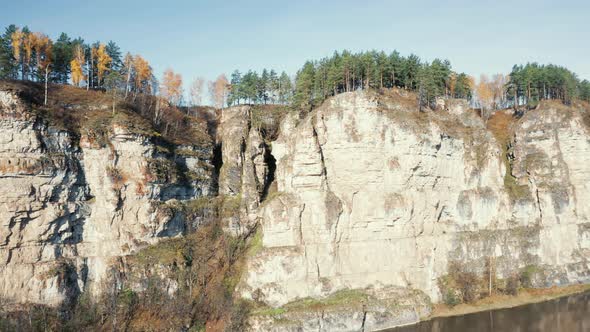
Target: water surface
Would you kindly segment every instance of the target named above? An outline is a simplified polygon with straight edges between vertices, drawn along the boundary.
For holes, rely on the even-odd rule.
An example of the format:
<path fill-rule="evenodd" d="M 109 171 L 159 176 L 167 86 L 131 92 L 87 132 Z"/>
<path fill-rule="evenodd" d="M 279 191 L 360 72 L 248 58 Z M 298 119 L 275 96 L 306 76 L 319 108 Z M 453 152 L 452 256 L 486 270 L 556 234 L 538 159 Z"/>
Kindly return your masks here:
<path fill-rule="evenodd" d="M 590 331 L 590 292 L 574 295 L 553 300 L 510 308 L 494 310 L 451 317 L 442 317 L 419 323 L 414 325 L 401 327 L 389 330 L 388 332 L 461 332 L 465 331 L 482 332 L 526 332 L 530 331 L 547 332 L 567 332 Z"/>

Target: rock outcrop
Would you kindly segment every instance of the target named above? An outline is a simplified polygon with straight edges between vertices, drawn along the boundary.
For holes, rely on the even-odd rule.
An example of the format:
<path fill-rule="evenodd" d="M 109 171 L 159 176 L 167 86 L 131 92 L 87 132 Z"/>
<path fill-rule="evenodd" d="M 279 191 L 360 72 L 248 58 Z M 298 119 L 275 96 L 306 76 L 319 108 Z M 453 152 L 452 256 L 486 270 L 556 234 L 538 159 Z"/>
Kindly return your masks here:
<path fill-rule="evenodd" d="M 162 238 L 181 235 L 186 225 L 181 216 L 164 212 L 160 206 L 171 200 L 182 200 L 208 195 L 211 187 L 210 147 L 176 146 L 176 153 L 164 152 L 150 138 L 129 132 L 126 128 L 118 126 L 110 128 L 106 138 L 84 133 L 79 137 L 68 131 L 56 129 L 37 116 L 14 91 L 0 91 L 0 298 L 9 303 L 40 303 L 54 306 L 75 298 L 81 291 L 99 292 L 114 261 Z"/>
<path fill-rule="evenodd" d="M 252 125 L 253 119 L 253 107 L 247 105 L 233 107 L 222 110 L 217 131 L 217 144 L 221 145 L 222 155 L 222 165 L 219 176 L 219 195 L 238 197 L 240 208 L 239 218 L 233 217 L 226 221 L 228 231 L 233 234 L 243 234 L 251 231 L 257 220 L 257 210 L 270 180 L 269 167 L 266 159 L 270 152 L 260 129 Z"/>
<path fill-rule="evenodd" d="M 97 294 L 116 269 L 129 267 L 125 257 L 161 240 L 185 234 L 188 227 L 193 230 L 204 220 L 189 220 L 171 207 L 180 201 L 219 194 L 219 215 L 227 231 L 241 241 L 254 233 L 251 247 L 241 247 L 247 254 L 244 266 L 233 261 L 232 272 L 243 270 L 237 296 L 254 302 L 251 330 L 288 331 L 371 331 L 414 322 L 430 315 L 432 303 L 444 301 L 449 292 L 445 280 L 457 269 L 480 276 L 492 271 L 497 279 L 507 279 L 527 269 L 532 287 L 590 282 L 590 208 L 585 203 L 590 195 L 590 136 L 588 111 L 547 102 L 518 118 L 501 112 L 511 121 L 500 136 L 461 100 L 440 100 L 436 111 L 419 112 L 414 98 L 402 91 L 353 92 L 335 96 L 304 117 L 276 106 L 239 106 L 222 110 L 210 133 L 215 133 L 216 150 L 212 143 L 198 146 L 166 144 L 149 135 L 112 121 L 102 134 L 89 130 L 76 133 L 50 124 L 12 91 L 0 91 L 0 298 L 10 304 L 37 303 L 56 306 L 86 291 Z M 173 296 L 181 281 L 170 279 L 167 295 Z M 174 260 L 163 268 L 177 268 Z M 133 290 L 142 291 L 140 279 Z"/>
<path fill-rule="evenodd" d="M 458 264 L 477 274 L 484 274 L 488 260 L 493 257 L 497 277 L 507 277 L 526 266 L 535 266 L 544 272 L 538 282 L 545 285 L 590 281 L 590 238 L 586 197 L 590 194 L 587 161 L 590 156 L 590 133 L 579 112 L 547 106 L 530 112 L 516 122 L 515 135 L 508 148 L 496 139 L 477 115 L 461 107 L 449 112 L 419 112 L 400 95 L 394 98 L 364 92 L 341 94 L 329 100 L 302 120 L 292 117 L 283 121 L 280 138 L 272 143 L 272 152 L 277 161 L 275 177 L 278 191 L 258 209 L 264 247 L 249 261 L 241 287 L 242 296 L 275 307 L 289 307 L 292 303 L 310 298 L 321 299 L 343 290 L 358 290 L 373 292 L 394 287 L 416 290 L 418 294 L 425 294 L 435 303 L 443 300 L 440 281 L 452 264 Z M 286 313 L 274 317 L 276 323 L 290 321 L 290 329 L 304 328 L 306 319 L 292 319 Z M 387 324 L 364 326 L 366 330 L 385 328 Z M 260 315 L 252 320 L 256 323 L 267 320 L 270 316 Z M 415 301 L 417 311 L 423 310 L 424 302 Z M 331 317 L 329 309 L 320 313 L 320 317 Z M 418 320 L 421 315 L 415 314 L 405 323 Z M 357 324 L 370 310 L 365 310 L 365 315 L 356 315 Z M 401 322 L 391 318 L 389 327 Z"/>

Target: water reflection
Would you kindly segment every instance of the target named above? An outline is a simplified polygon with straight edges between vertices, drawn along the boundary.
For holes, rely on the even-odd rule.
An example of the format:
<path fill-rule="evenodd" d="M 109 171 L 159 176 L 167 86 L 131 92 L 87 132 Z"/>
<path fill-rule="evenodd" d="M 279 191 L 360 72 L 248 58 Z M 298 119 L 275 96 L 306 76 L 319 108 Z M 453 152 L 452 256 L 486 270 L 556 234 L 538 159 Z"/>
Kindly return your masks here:
<path fill-rule="evenodd" d="M 551 331 L 564 332 L 590 331 L 590 292 L 540 303 L 526 305 L 508 309 L 503 309 L 452 317 L 440 318 L 410 326 L 401 327 L 389 330 L 391 332 L 456 332 L 462 331 L 487 332 L 523 332 L 536 331 L 547 332 Z"/>

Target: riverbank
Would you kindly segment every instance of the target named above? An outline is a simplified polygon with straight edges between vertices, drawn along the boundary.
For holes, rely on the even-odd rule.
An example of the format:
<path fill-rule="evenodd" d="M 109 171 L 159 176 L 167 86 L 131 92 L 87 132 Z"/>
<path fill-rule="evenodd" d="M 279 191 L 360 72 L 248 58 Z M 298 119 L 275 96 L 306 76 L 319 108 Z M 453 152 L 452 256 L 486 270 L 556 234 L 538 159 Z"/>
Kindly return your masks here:
<path fill-rule="evenodd" d="M 433 311 L 427 320 L 432 318 L 456 316 L 491 310 L 510 308 L 523 305 L 551 300 L 566 296 L 590 291 L 590 284 L 576 284 L 578 285 L 560 286 L 556 286 L 548 288 L 543 288 L 521 289 L 517 295 L 492 294 L 493 295 L 468 304 L 461 304 L 454 306 L 449 306 L 445 304 L 438 304 L 434 305 Z"/>

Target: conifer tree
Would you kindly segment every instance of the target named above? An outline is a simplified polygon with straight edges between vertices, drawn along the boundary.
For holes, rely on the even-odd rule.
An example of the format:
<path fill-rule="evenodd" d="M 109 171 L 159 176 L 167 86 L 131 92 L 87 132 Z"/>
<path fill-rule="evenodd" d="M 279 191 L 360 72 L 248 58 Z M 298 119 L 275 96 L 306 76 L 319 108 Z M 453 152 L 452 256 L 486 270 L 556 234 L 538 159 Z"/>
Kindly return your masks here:
<path fill-rule="evenodd" d="M 294 98 L 294 102 L 295 106 L 301 109 L 306 111 L 310 111 L 314 105 L 314 99 L 313 92 L 314 84 L 315 70 L 314 66 L 312 62 L 308 61 L 304 65 L 302 69 L 297 73 L 296 82 L 296 86 Z"/>
<path fill-rule="evenodd" d="M 230 90 L 228 98 L 228 102 L 230 105 L 237 104 L 239 105 L 242 98 L 242 89 L 243 91 L 241 79 L 242 81 L 241 73 L 237 70 L 236 70 L 231 74 L 230 83 Z"/>
<path fill-rule="evenodd" d="M 69 77 L 70 73 L 70 63 L 72 59 L 73 55 L 73 45 L 71 40 L 69 36 L 65 33 L 61 33 L 59 37 L 53 46 L 53 56 L 54 60 L 53 65 L 53 74 L 55 82 L 64 84 L 68 82 Z"/>
<path fill-rule="evenodd" d="M 284 70 L 279 78 L 279 85 L 278 89 L 279 99 L 279 103 L 284 104 L 292 103 L 291 102 L 292 93 L 293 89 L 291 79 Z"/>
<path fill-rule="evenodd" d="M 5 30 L 4 34 L 0 38 L 0 78 L 5 78 L 16 79 L 18 76 L 18 67 L 19 65 L 17 59 L 15 59 L 12 47 L 12 35 L 17 31 L 17 27 L 14 25 L 9 25 Z"/>
<path fill-rule="evenodd" d="M 122 55 L 121 51 L 118 45 L 113 41 L 109 41 L 106 45 L 106 52 L 111 59 L 110 70 L 120 71 L 123 65 L 122 56 Z"/>

